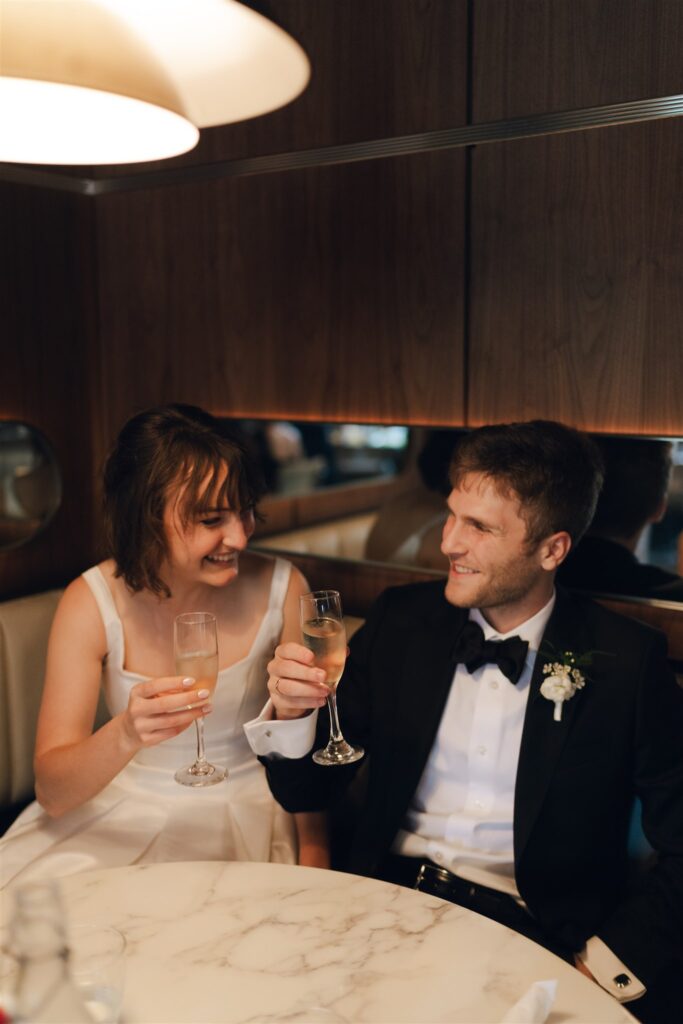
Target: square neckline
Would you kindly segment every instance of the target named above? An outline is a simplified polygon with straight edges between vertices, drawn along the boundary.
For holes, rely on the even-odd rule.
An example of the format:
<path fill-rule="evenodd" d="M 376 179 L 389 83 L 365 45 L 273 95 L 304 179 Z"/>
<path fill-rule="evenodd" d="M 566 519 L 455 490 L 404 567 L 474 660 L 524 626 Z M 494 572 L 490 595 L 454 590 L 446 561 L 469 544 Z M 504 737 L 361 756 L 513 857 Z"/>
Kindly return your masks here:
<path fill-rule="evenodd" d="M 123 626 L 113 595 L 105 576 L 98 564 L 82 575 L 86 576 L 90 573 L 95 574 L 99 582 L 106 593 L 106 603 L 109 621 L 113 622 L 118 630 L 120 638 L 120 663 L 116 666 L 118 671 L 128 677 L 143 681 L 155 678 L 126 668 L 125 664 L 126 644 Z M 274 601 L 277 581 L 287 563 L 282 559 L 276 557 L 273 562 L 267 606 L 262 616 L 261 621 L 247 653 L 237 661 L 218 670 L 218 677 L 233 670 L 247 661 L 252 657 L 271 614 L 275 607 Z M 93 593 L 101 613 L 102 609 L 95 593 Z M 107 629 L 107 621 L 104 619 L 105 633 Z"/>

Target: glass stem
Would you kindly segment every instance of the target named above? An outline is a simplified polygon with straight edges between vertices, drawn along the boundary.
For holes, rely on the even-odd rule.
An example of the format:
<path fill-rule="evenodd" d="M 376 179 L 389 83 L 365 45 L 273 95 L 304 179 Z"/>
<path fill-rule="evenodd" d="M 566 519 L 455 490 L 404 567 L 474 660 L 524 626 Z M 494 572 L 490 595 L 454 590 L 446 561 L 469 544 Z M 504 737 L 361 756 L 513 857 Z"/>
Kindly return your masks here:
<path fill-rule="evenodd" d="M 337 743 L 344 742 L 344 738 L 341 731 L 339 722 L 335 692 L 331 692 L 327 698 L 330 720 L 330 739 L 332 743 Z"/>
<path fill-rule="evenodd" d="M 203 719 L 196 719 L 195 723 L 197 739 L 197 755 L 195 763 L 193 767 L 194 771 L 198 774 L 205 774 L 209 766 L 206 760 L 204 744 L 204 723 Z"/>

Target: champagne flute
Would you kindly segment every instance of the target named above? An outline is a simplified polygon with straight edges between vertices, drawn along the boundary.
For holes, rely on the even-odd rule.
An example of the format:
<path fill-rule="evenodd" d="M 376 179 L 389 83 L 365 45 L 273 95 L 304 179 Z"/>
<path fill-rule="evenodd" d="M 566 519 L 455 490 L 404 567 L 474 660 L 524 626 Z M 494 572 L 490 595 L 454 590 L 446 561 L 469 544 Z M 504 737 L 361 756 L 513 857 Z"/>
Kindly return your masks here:
<path fill-rule="evenodd" d="M 364 756 L 364 750 L 348 744 L 341 733 L 336 702 L 336 689 L 343 671 L 346 657 L 346 636 L 339 592 L 330 590 L 313 592 L 300 597 L 301 624 L 304 644 L 313 652 L 315 665 L 326 672 L 326 684 L 330 691 L 327 701 L 330 718 L 330 738 L 326 747 L 314 752 L 312 756 L 315 763 L 323 766 L 353 763 Z"/>
<path fill-rule="evenodd" d="M 197 689 L 208 689 L 211 695 L 216 687 L 218 668 L 218 654 L 216 620 L 214 615 L 204 612 L 179 614 L 174 621 L 174 655 L 177 674 L 195 678 Z M 197 754 L 195 763 L 177 770 L 174 777 L 179 784 L 195 787 L 211 786 L 227 778 L 227 770 L 206 760 L 204 749 L 204 718 L 197 718 L 195 722 L 197 741 Z"/>

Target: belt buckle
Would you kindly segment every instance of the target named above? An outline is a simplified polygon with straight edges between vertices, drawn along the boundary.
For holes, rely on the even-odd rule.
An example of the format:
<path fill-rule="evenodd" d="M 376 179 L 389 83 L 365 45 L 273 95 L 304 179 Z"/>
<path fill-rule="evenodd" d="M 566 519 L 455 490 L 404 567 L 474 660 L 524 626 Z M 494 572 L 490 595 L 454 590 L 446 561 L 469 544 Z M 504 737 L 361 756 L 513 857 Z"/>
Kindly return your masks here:
<path fill-rule="evenodd" d="M 427 862 L 422 862 L 418 871 L 413 888 L 419 891 L 423 891 L 422 886 L 423 883 L 434 885 L 439 883 L 444 884 L 450 884 L 453 877 L 449 871 L 443 868 Z"/>

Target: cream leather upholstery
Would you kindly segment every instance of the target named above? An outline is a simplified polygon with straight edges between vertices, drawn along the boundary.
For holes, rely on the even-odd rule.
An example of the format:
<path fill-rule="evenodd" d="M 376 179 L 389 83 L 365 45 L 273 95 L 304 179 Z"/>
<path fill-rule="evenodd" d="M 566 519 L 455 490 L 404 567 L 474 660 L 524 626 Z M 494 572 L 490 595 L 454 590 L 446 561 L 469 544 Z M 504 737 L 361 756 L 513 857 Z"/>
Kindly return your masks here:
<path fill-rule="evenodd" d="M 53 590 L 48 592 L 0 603 L 0 804 L 7 805 L 30 798 L 33 788 L 33 751 L 37 718 L 43 686 L 48 637 L 53 618 L 62 590 Z"/>
<path fill-rule="evenodd" d="M 362 617 L 352 616 L 345 615 L 344 619 L 346 630 L 347 640 L 349 640 L 365 621 Z"/>
<path fill-rule="evenodd" d="M 366 540 L 377 517 L 377 512 L 369 512 L 320 523 L 254 540 L 257 546 L 263 548 L 274 548 L 331 557 L 355 559 L 363 559 Z"/>

